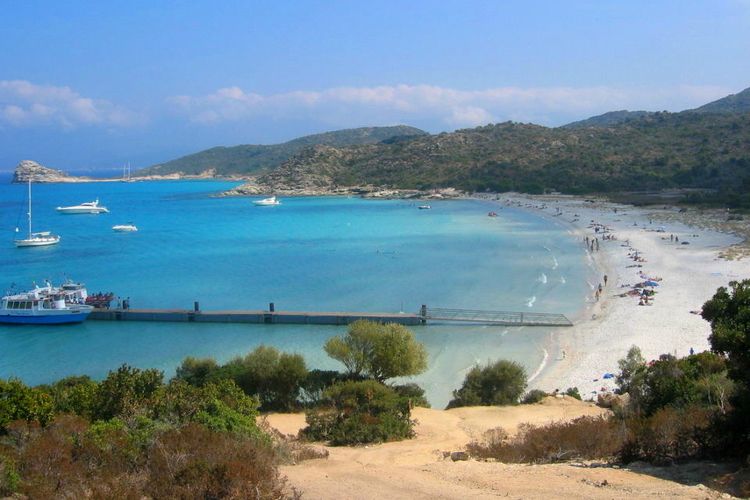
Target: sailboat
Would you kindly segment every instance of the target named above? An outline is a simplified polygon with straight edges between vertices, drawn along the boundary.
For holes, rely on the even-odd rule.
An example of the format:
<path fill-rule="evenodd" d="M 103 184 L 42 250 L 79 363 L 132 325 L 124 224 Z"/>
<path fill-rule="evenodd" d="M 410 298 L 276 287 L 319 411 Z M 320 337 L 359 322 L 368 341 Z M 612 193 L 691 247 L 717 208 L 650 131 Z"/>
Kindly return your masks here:
<path fill-rule="evenodd" d="M 133 182 L 133 181 L 131 177 L 131 169 L 129 161 L 126 166 L 125 164 L 123 167 L 123 175 L 121 181 L 124 182 Z"/>
<path fill-rule="evenodd" d="M 28 237 L 24 239 L 18 239 L 14 240 L 16 247 L 29 247 L 53 245 L 59 243 L 60 239 L 60 236 L 51 234 L 49 231 L 39 232 L 32 232 L 32 201 L 31 180 L 31 176 L 29 176 L 28 185 L 28 201 L 29 205 L 28 210 Z M 18 228 L 16 230 L 18 233 Z"/>

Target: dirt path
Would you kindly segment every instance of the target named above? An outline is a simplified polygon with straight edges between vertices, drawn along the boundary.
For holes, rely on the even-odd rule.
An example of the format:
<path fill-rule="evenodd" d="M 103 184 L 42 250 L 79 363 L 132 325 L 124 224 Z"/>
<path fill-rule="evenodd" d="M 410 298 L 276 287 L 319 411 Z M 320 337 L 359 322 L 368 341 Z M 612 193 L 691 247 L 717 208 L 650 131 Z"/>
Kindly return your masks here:
<path fill-rule="evenodd" d="M 526 422 L 538 424 L 574 418 L 583 415 L 598 415 L 605 411 L 593 405 L 568 398 L 562 399 L 547 398 L 542 404 L 508 407 L 488 407 L 462 408 L 444 411 L 418 408 L 413 413 L 418 422 L 416 439 L 365 447 L 328 447 L 330 454 L 328 459 L 306 461 L 298 465 L 282 467 L 282 473 L 288 477 L 290 485 L 303 493 L 305 499 L 357 499 L 498 498 L 586 498 L 599 499 L 652 497 L 691 498 L 718 498 L 717 493 L 696 485 L 688 486 L 629 470 L 606 467 L 588 467 L 564 464 L 530 466 L 526 465 L 479 462 L 474 460 L 453 462 L 442 453 L 460 450 L 470 441 L 492 428 L 502 427 L 509 432 L 515 432 L 519 424 Z M 269 415 L 269 423 L 284 433 L 293 434 L 304 426 L 304 415 Z"/>

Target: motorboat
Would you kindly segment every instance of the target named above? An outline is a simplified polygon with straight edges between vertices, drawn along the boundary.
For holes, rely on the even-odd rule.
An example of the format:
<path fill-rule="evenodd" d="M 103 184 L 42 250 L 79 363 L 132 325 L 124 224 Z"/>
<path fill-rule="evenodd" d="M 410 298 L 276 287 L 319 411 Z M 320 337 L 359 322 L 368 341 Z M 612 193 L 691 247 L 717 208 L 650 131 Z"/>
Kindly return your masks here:
<path fill-rule="evenodd" d="M 281 204 L 279 200 L 277 200 L 276 196 L 271 196 L 273 197 L 253 201 L 253 204 L 257 206 L 272 206 L 279 205 Z"/>
<path fill-rule="evenodd" d="M 431 206 L 429 205 L 421 205 L 417 207 L 419 208 L 417 209 L 422 210 L 426 210 L 431 209 Z"/>
<path fill-rule="evenodd" d="M 131 223 L 127 223 L 129 224 L 124 224 L 116 225 L 112 226 L 112 229 L 117 232 L 137 232 L 138 230 L 137 226 Z"/>
<path fill-rule="evenodd" d="M 28 185 L 28 234 L 27 238 L 19 239 L 14 240 L 14 244 L 19 248 L 30 247 L 47 246 L 57 244 L 60 240 L 60 236 L 52 234 L 50 231 L 36 232 L 32 232 L 32 201 L 31 178 L 29 176 Z M 15 232 L 19 232 L 18 227 Z"/>
<path fill-rule="evenodd" d="M 499 215 L 496 212 L 492 211 L 491 210 L 488 214 L 488 217 L 496 217 Z"/>
<path fill-rule="evenodd" d="M 95 201 L 89 202 L 85 202 L 78 205 L 71 206 L 65 207 L 57 207 L 56 209 L 59 213 L 64 214 L 92 214 L 107 213 L 110 211 L 105 207 L 99 205 L 98 197 Z"/>
<path fill-rule="evenodd" d="M 87 294 L 86 289 L 83 284 L 68 281 L 60 287 L 54 287 L 47 281 L 45 287 L 35 286 L 33 290 L 17 293 L 9 292 L 0 299 L 0 323 L 15 324 L 57 324 L 78 323 L 84 321 L 95 307 L 86 304 Z"/>

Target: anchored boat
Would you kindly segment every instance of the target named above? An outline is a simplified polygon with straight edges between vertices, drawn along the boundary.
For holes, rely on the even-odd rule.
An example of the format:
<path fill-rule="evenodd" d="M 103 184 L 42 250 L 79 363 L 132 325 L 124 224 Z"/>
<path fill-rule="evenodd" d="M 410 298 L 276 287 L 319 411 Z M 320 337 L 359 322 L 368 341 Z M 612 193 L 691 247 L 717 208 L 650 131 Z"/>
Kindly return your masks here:
<path fill-rule="evenodd" d="M 36 286 L 31 291 L 16 293 L 8 293 L 0 299 L 0 323 L 15 324 L 57 324 L 78 323 L 84 321 L 93 310 L 93 306 L 86 305 L 87 293 L 84 284 L 68 282 L 59 287 L 54 287 L 47 281 L 45 287 Z"/>
<path fill-rule="evenodd" d="M 65 207 L 57 207 L 56 209 L 59 213 L 64 214 L 92 214 L 107 213 L 110 211 L 105 207 L 99 205 L 99 198 L 92 202 L 85 202 L 78 205 L 71 206 Z"/>
<path fill-rule="evenodd" d="M 28 237 L 26 238 L 14 240 L 14 244 L 19 248 L 26 247 L 47 246 L 59 243 L 61 237 L 52 234 L 48 231 L 40 232 L 32 232 L 32 201 L 31 178 L 29 176 L 28 185 Z M 18 232 L 18 228 L 16 228 L 16 232 Z"/>
<path fill-rule="evenodd" d="M 257 206 L 270 206 L 279 205 L 281 204 L 279 200 L 277 200 L 276 196 L 272 196 L 272 197 L 260 200 L 256 200 L 252 203 Z"/>

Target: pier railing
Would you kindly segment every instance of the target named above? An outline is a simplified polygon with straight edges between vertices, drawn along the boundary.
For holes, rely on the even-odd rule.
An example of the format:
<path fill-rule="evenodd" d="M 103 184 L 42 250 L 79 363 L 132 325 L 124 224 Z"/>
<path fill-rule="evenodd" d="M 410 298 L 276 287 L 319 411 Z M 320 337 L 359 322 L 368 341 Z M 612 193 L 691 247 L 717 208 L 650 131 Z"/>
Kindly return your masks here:
<path fill-rule="evenodd" d="M 441 321 L 474 322 L 507 326 L 572 326 L 572 322 L 565 315 L 550 313 L 516 312 L 462 309 L 440 308 L 430 308 L 423 306 L 421 316 L 426 320 Z"/>

